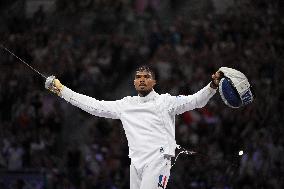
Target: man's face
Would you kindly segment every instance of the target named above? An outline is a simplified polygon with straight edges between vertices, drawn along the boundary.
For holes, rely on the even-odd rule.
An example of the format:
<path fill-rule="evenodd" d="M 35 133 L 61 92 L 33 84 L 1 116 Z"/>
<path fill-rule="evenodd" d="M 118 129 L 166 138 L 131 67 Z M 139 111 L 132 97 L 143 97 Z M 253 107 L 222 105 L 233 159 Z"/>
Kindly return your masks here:
<path fill-rule="evenodd" d="M 135 75 L 134 83 L 136 91 L 139 93 L 151 92 L 150 91 L 152 90 L 156 83 L 156 81 L 153 77 L 150 72 L 146 71 L 137 71 Z"/>

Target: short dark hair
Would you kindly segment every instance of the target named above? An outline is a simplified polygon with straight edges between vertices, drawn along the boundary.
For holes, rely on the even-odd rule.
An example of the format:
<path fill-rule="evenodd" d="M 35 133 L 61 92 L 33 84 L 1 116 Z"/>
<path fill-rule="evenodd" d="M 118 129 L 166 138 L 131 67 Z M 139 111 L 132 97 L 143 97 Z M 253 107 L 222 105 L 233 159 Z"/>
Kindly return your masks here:
<path fill-rule="evenodd" d="M 145 71 L 145 72 L 149 72 L 151 75 L 153 80 L 154 78 L 155 80 L 155 72 L 153 68 L 147 65 L 143 65 L 137 68 L 135 73 Z"/>

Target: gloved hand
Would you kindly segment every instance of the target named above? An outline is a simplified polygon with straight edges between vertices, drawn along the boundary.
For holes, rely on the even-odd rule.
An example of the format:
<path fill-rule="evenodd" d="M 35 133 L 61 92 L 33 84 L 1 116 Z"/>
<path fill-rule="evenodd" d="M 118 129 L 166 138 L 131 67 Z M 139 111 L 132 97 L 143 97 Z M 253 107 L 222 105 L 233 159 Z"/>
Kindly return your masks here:
<path fill-rule="evenodd" d="M 57 80 L 55 76 L 50 76 L 46 79 L 45 84 L 45 88 L 58 95 L 59 96 L 61 96 L 61 92 L 64 86 L 65 85 L 62 85 L 58 79 Z"/>
<path fill-rule="evenodd" d="M 211 80 L 210 87 L 214 89 L 217 89 L 219 86 L 220 81 L 224 76 L 223 72 L 219 71 L 218 71 L 212 75 L 211 78 L 212 78 Z"/>

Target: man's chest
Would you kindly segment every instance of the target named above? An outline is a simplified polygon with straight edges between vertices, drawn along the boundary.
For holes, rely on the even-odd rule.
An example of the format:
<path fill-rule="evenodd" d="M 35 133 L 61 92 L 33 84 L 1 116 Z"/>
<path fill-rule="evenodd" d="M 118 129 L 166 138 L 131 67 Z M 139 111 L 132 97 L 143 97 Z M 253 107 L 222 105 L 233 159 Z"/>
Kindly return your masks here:
<path fill-rule="evenodd" d="M 144 102 L 133 102 L 128 104 L 123 108 L 122 119 L 123 120 L 131 124 L 135 124 L 139 123 L 142 125 L 158 125 L 162 124 L 165 110 L 164 105 L 161 101 L 155 100 L 157 101 L 152 100 L 154 101 Z"/>

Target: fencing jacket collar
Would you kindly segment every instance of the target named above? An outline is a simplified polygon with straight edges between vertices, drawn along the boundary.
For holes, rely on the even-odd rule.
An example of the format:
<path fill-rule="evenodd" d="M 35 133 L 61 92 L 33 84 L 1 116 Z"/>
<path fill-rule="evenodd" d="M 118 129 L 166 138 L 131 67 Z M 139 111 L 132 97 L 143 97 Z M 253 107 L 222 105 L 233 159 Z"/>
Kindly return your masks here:
<path fill-rule="evenodd" d="M 155 99 L 159 94 L 157 93 L 153 90 L 146 96 L 144 97 L 138 95 L 138 99 L 140 103 L 145 103 Z"/>

